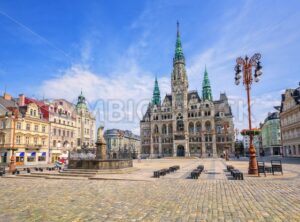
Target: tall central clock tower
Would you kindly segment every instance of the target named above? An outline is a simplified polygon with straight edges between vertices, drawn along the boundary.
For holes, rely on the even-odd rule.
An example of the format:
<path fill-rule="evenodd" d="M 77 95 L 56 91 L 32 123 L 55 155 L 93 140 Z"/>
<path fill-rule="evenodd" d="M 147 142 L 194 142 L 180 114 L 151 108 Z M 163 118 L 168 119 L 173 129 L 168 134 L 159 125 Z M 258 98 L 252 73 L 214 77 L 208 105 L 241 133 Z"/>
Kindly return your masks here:
<path fill-rule="evenodd" d="M 178 146 L 185 147 L 185 151 L 183 150 L 182 152 L 187 152 L 183 155 L 187 156 L 189 155 L 188 142 L 188 134 L 187 136 L 188 128 L 187 116 L 188 100 L 188 82 L 187 75 L 185 67 L 185 59 L 182 48 L 179 29 L 179 24 L 177 21 L 177 33 L 175 53 L 173 60 L 173 69 L 171 77 L 172 99 L 172 108 L 174 116 L 173 117 L 173 127 L 174 155 L 178 155 L 176 151 Z"/>

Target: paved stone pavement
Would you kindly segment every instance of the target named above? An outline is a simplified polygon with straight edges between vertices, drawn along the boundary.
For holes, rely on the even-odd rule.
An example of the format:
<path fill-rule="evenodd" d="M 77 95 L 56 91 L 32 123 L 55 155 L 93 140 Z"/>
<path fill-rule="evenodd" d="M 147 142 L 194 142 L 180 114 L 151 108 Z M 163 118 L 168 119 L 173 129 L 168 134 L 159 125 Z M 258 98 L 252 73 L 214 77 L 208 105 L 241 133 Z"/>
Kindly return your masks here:
<path fill-rule="evenodd" d="M 177 173 L 161 178 L 148 181 L 141 181 L 87 180 L 68 180 L 21 178 L 0 178 L 0 201 L 0 221 L 124 221 L 232 221 L 300 221 L 300 166 L 298 161 L 284 164 L 284 176 L 279 175 L 263 177 L 256 177 L 246 176 L 244 181 L 228 180 L 224 171 L 225 165 L 224 160 L 214 159 L 206 160 L 184 159 L 176 159 L 172 160 L 144 160 L 140 163 L 134 162 L 135 167 L 140 168 L 132 176 L 148 177 L 152 175 L 153 170 L 172 165 L 178 164 L 182 167 Z M 186 179 L 187 173 L 200 164 L 204 164 L 206 172 L 202 173 L 199 180 Z M 230 161 L 229 163 L 243 170 L 247 169 L 247 161 Z"/>

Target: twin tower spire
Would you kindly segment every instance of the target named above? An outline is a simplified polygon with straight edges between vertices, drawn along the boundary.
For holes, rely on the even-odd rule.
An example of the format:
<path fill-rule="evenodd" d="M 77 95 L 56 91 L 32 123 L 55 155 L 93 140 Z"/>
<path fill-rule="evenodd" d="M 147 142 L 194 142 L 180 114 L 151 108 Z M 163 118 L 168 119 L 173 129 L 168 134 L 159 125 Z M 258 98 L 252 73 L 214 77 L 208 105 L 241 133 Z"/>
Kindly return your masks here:
<path fill-rule="evenodd" d="M 175 65 L 175 63 L 181 63 L 185 64 L 185 58 L 183 53 L 181 41 L 180 36 L 179 26 L 179 22 L 177 20 L 177 32 L 175 50 L 175 54 L 173 60 L 173 65 Z M 207 100 L 211 101 L 213 100 L 212 96 L 212 92 L 209 79 L 207 70 L 205 65 L 204 77 L 202 85 L 202 100 Z M 161 104 L 161 100 L 159 87 L 158 85 L 157 76 L 155 79 L 153 94 L 152 103 L 154 105 L 159 105 Z"/>

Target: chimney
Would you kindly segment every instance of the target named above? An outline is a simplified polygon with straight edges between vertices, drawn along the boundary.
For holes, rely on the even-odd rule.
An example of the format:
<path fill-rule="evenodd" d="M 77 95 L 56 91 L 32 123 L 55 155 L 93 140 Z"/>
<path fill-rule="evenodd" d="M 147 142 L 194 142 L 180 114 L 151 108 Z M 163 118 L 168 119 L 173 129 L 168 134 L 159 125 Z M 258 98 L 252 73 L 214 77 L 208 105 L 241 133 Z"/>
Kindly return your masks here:
<path fill-rule="evenodd" d="M 4 98 L 5 100 L 9 100 L 9 102 L 12 98 L 13 97 L 9 94 L 5 92 L 4 94 Z"/>
<path fill-rule="evenodd" d="M 25 104 L 25 98 L 24 94 L 19 94 L 19 102 L 18 100 L 19 106 L 24 106 Z"/>

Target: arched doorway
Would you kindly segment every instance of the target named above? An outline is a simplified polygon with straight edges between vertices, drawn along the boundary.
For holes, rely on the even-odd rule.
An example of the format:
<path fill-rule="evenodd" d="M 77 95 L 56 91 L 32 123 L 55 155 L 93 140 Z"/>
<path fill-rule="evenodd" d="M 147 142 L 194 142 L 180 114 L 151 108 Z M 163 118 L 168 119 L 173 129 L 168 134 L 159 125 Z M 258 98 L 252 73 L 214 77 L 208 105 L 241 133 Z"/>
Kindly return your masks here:
<path fill-rule="evenodd" d="M 185 156 L 185 152 L 184 147 L 183 145 L 178 145 L 177 148 L 177 156 L 181 157 Z"/>

